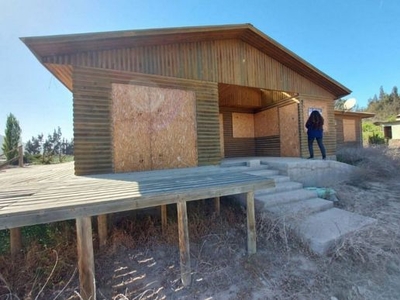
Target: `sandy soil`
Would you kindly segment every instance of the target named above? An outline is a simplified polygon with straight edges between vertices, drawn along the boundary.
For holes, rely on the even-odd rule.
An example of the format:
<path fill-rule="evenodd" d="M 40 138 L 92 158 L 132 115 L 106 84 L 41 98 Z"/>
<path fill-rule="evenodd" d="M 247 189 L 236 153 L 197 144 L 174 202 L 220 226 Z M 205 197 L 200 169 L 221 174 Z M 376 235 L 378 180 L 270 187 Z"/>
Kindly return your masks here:
<path fill-rule="evenodd" d="M 202 201 L 191 203 L 188 207 L 191 245 L 192 285 L 184 289 L 180 281 L 179 255 L 174 208 L 169 206 L 170 222 L 167 233 L 161 235 L 158 215 L 136 216 L 130 221 L 117 222 L 113 235 L 107 248 L 96 253 L 96 269 L 97 299 L 300 299 L 400 299 L 400 178 L 393 178 L 385 181 L 359 181 L 333 187 L 339 199 L 338 207 L 377 219 L 377 224 L 347 238 L 333 249 L 328 256 L 321 257 L 313 254 L 277 220 L 272 220 L 257 214 L 258 252 L 249 258 L 246 253 L 246 213 L 241 207 L 222 201 L 221 216 L 215 216 L 211 210 L 212 202 Z M 18 291 L 14 289 L 18 275 L 8 270 L 0 270 L 0 299 L 79 299 L 78 277 L 73 257 L 63 260 L 62 248 L 57 250 L 59 258 L 58 267 L 63 269 L 46 284 L 47 276 L 35 275 L 25 288 Z M 42 262 L 36 259 L 25 272 L 39 272 Z M 50 270 L 54 263 L 50 257 L 47 262 Z M 39 248 L 49 254 L 55 251 Z M 29 253 L 24 260 L 29 262 Z"/>

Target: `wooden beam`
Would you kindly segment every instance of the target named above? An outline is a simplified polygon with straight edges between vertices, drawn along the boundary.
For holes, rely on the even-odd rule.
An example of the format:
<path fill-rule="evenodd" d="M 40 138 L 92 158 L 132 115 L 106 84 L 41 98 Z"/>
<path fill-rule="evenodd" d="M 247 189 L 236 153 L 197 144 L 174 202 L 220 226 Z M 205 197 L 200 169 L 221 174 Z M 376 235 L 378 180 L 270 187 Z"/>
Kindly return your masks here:
<path fill-rule="evenodd" d="M 97 217 L 98 227 L 99 246 L 101 248 L 105 247 L 107 243 L 108 231 L 108 227 L 107 216 L 105 213 L 104 215 L 100 215 Z"/>
<path fill-rule="evenodd" d="M 251 191 L 246 193 L 247 210 L 247 246 L 248 254 L 250 255 L 256 253 L 256 231 L 255 214 L 254 195 L 254 191 Z"/>
<path fill-rule="evenodd" d="M 77 239 L 78 261 L 79 274 L 80 286 L 80 295 L 83 300 L 96 300 L 96 292 L 94 271 L 94 258 L 92 238 L 92 226 L 90 217 L 82 217 L 76 219 Z"/>
<path fill-rule="evenodd" d="M 11 228 L 10 231 L 10 245 L 11 255 L 14 257 L 19 254 L 22 248 L 22 243 L 21 232 L 20 228 Z"/>
<path fill-rule="evenodd" d="M 162 232 L 165 233 L 167 228 L 167 205 L 161 205 L 161 218 L 162 228 Z"/>
<path fill-rule="evenodd" d="M 191 277 L 190 254 L 189 238 L 188 227 L 188 222 L 186 201 L 182 200 L 177 202 L 178 229 L 179 235 L 180 260 L 181 280 L 183 285 L 186 286 L 190 285 L 191 281 Z"/>
<path fill-rule="evenodd" d="M 214 199 L 214 203 L 215 211 L 218 216 L 220 215 L 220 197 L 215 197 Z"/>

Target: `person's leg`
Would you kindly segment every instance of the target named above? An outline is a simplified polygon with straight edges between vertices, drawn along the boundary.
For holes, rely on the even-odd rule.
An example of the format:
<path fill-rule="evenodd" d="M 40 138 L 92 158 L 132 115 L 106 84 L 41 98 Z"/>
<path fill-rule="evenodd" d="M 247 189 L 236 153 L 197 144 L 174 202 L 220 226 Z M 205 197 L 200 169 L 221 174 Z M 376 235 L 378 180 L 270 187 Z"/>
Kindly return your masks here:
<path fill-rule="evenodd" d="M 326 151 L 323 143 L 323 139 L 321 138 L 317 138 L 317 142 L 322 155 L 322 158 L 325 159 L 326 157 Z"/>
<path fill-rule="evenodd" d="M 310 157 L 308 158 L 313 158 L 314 156 L 313 148 L 313 144 L 314 138 L 308 138 L 308 146 Z"/>

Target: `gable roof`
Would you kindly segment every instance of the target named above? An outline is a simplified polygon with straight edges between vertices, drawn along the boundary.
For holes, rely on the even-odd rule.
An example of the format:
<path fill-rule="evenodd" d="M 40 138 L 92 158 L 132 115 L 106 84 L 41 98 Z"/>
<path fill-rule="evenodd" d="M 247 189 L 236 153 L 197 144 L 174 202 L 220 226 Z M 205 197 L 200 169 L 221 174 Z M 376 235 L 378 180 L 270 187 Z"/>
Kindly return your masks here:
<path fill-rule="evenodd" d="M 205 41 L 227 39 L 238 39 L 245 42 L 320 86 L 339 98 L 352 93 L 350 90 L 268 36 L 260 31 L 250 24 L 207 26 L 152 29 L 75 34 L 63 35 L 20 38 L 35 55 L 42 64 L 42 58 L 47 56 L 58 55 L 97 50 L 104 50 L 125 47 L 158 45 L 180 43 Z"/>

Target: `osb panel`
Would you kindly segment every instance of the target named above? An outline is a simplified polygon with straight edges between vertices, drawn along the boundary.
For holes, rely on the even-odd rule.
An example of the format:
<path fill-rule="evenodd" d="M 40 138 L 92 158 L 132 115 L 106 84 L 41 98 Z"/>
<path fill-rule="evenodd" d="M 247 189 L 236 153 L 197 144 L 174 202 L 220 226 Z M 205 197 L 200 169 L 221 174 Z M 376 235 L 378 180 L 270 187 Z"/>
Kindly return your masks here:
<path fill-rule="evenodd" d="M 356 121 L 353 119 L 343 119 L 343 130 L 344 142 L 348 142 L 357 141 L 356 130 Z"/>
<path fill-rule="evenodd" d="M 254 138 L 254 115 L 252 114 L 240 113 L 232 113 L 232 117 L 233 137 L 236 138 Z"/>
<path fill-rule="evenodd" d="M 303 127 L 306 132 L 307 130 L 305 127 L 305 122 L 308 120 L 309 114 L 310 109 L 321 109 L 322 111 L 322 115 L 324 119 L 324 128 L 323 126 L 324 133 L 329 133 L 330 129 L 329 123 L 328 120 L 328 103 L 327 101 L 319 100 L 305 100 L 303 103 L 303 114 L 304 122 Z"/>
<path fill-rule="evenodd" d="M 254 117 L 255 137 L 263 137 L 275 135 L 279 135 L 279 126 L 278 109 L 279 108 L 275 107 L 274 108 L 257 113 L 256 113 Z"/>
<path fill-rule="evenodd" d="M 148 135 L 148 129 L 150 125 L 150 104 L 148 95 L 142 87 L 136 87 L 136 90 L 133 86 L 118 84 L 112 84 L 112 116 L 113 136 L 114 158 L 114 166 L 115 172 L 142 171 L 151 169 L 150 142 Z"/>
<path fill-rule="evenodd" d="M 152 118 L 150 132 L 152 160 L 152 169 L 156 170 L 160 169 L 190 167 L 197 166 L 197 153 L 196 140 L 197 142 L 195 111 L 195 92 L 173 89 L 149 88 L 151 95 L 151 114 Z"/>
<path fill-rule="evenodd" d="M 298 119 L 298 108 L 297 104 L 293 104 L 279 108 L 280 132 L 280 148 L 282 157 L 299 157 L 300 153 L 299 128 L 298 127 L 299 120 Z"/>
<path fill-rule="evenodd" d="M 114 165 L 115 172 L 122 172 L 184 167 L 197 165 L 197 150 L 196 143 L 197 137 L 195 119 L 195 92 L 188 91 L 121 84 L 112 84 L 112 113 L 113 131 Z"/>
<path fill-rule="evenodd" d="M 223 157 L 225 156 L 224 145 L 224 132 L 223 119 L 223 115 L 221 112 L 219 115 L 219 125 L 220 143 L 221 157 Z"/>

